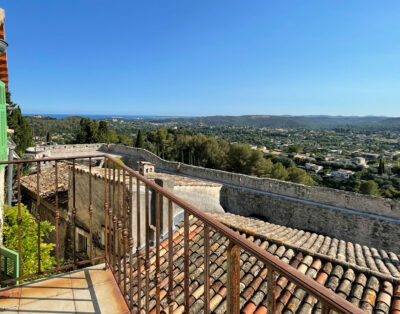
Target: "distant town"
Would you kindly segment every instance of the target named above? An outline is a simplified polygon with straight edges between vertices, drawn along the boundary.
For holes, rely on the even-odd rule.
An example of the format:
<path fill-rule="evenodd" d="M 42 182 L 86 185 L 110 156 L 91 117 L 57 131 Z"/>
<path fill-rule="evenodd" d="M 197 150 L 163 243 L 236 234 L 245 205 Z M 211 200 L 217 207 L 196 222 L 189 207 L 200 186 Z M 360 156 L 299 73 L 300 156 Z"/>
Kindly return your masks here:
<path fill-rule="evenodd" d="M 266 116 L 182 118 L 135 118 L 131 119 L 114 117 L 96 120 L 75 116 L 59 119 L 43 115 L 27 116 L 33 132 L 35 145 L 28 149 L 28 153 L 37 146 L 61 144 L 103 142 L 123 144 L 129 146 L 137 146 L 139 131 L 143 141 L 142 146 L 163 158 L 207 167 L 227 170 L 265 177 L 270 177 L 305 184 L 329 187 L 387 198 L 400 199 L 400 125 L 395 124 L 396 118 L 372 117 L 361 118 L 331 117 L 300 117 Z M 243 161 L 249 165 L 240 169 L 221 156 L 228 156 L 231 145 L 246 146 L 253 151 L 261 152 L 265 160 L 271 161 L 272 165 L 264 164 L 265 171 L 249 170 L 251 161 Z M 108 135 L 98 138 L 77 138 L 78 133 L 84 131 L 81 122 L 85 120 L 88 124 L 87 129 L 99 127 L 98 122 L 90 126 L 91 121 L 102 121 Z M 202 155 L 194 151 L 198 148 L 187 146 L 207 145 L 207 137 L 217 141 L 206 149 L 213 156 L 193 157 Z M 210 160 L 216 155 L 221 155 L 219 160 Z M 188 141 L 183 148 L 182 138 Z M 302 173 L 293 170 L 294 168 L 304 170 Z M 194 143 L 203 140 L 206 144 Z M 196 137 L 203 134 L 204 138 Z M 217 145 L 218 149 L 212 151 Z"/>

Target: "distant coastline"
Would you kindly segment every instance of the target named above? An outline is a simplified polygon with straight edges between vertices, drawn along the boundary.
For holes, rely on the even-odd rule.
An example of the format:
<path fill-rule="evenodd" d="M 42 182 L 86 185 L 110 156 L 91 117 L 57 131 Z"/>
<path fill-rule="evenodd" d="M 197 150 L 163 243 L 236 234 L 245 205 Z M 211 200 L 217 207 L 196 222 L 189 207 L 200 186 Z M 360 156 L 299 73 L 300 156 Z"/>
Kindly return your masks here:
<path fill-rule="evenodd" d="M 59 119 L 75 116 L 93 119 L 99 120 L 100 119 L 120 118 L 127 119 L 154 119 L 167 118 L 171 118 L 172 117 L 166 116 L 144 115 L 106 115 L 84 114 L 58 114 L 38 113 L 29 113 L 23 115 L 28 116 L 37 116 L 54 118 Z"/>

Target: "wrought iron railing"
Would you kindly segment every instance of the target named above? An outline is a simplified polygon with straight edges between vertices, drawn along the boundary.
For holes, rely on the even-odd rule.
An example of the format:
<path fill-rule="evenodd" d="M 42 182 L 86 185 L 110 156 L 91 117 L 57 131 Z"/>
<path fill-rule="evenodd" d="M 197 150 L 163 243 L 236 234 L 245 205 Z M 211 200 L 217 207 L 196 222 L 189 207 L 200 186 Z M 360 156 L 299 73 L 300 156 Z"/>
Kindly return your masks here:
<path fill-rule="evenodd" d="M 210 235 L 217 233 L 228 241 L 225 254 L 226 258 L 227 284 L 226 304 L 228 313 L 240 313 L 240 254 L 244 252 L 253 256 L 267 268 L 267 307 L 269 312 L 275 313 L 277 298 L 275 292 L 277 278 L 282 275 L 299 288 L 303 289 L 322 304 L 322 313 L 333 311 L 341 313 L 364 313 L 360 309 L 245 238 L 200 210 L 189 204 L 161 186 L 128 167 L 108 154 L 99 154 L 64 158 L 50 158 L 9 162 L 17 165 L 16 184 L 18 209 L 21 205 L 21 164 L 32 163 L 36 168 L 37 221 L 40 227 L 40 195 L 41 164 L 51 165 L 54 175 L 54 182 L 47 182 L 54 187 L 55 205 L 55 250 L 56 268 L 41 269 L 40 245 L 40 228 L 38 230 L 38 267 L 35 273 L 27 275 L 20 274 L 17 279 L 1 280 L 1 284 L 24 280 L 40 275 L 63 271 L 103 260 L 112 272 L 129 308 L 134 312 L 149 312 L 154 309 L 158 314 L 163 309 L 161 303 L 161 287 L 167 287 L 168 300 L 166 310 L 172 313 L 178 306 L 183 307 L 185 313 L 189 313 L 192 302 L 190 263 L 191 254 L 190 247 L 190 217 L 195 217 L 203 227 L 204 251 L 195 253 L 202 255 L 202 273 L 198 276 L 203 276 L 204 288 L 202 299 L 204 313 L 210 313 L 210 270 L 212 263 L 210 259 L 211 250 Z M 72 262 L 62 265 L 59 256 L 60 210 L 58 204 L 58 165 L 62 162 L 68 163 L 71 175 L 69 191 L 71 204 L 72 246 Z M 100 256 L 94 256 L 94 237 L 93 222 L 94 210 L 101 210 L 94 207 L 94 201 L 93 180 L 95 176 L 104 180 L 102 191 L 95 191 L 97 196 L 101 195 L 104 207 L 104 244 L 102 248 L 105 253 Z M 76 244 L 76 223 L 77 211 L 87 210 L 89 229 L 88 257 L 83 260 L 78 260 Z M 178 237 L 183 243 L 183 270 L 178 270 L 175 265 L 174 249 L 177 239 L 174 235 L 174 210 L 178 208 L 183 211 L 183 236 Z M 83 159 L 87 164 L 87 208 L 77 208 L 76 197 L 76 174 Z M 21 266 L 21 214 L 19 209 L 18 214 L 18 252 Z M 174 294 L 178 282 L 183 281 L 184 298 L 178 301 Z M 98 157 L 104 160 L 104 167 L 94 172 L 92 161 Z M 168 266 L 162 270 L 168 275 L 163 279 L 161 273 L 161 250 Z M 161 222 L 167 222 L 166 237 L 162 240 Z"/>

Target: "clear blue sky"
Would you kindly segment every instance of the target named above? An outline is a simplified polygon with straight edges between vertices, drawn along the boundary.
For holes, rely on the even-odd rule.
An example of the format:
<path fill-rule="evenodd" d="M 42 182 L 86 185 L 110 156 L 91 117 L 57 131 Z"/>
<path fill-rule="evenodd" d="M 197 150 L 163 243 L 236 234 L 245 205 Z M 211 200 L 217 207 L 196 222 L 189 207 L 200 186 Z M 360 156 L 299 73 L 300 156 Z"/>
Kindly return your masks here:
<path fill-rule="evenodd" d="M 291 114 L 372 115 L 400 116 L 400 0 L 378 1 L 374 0 L 348 1 L 244 0 L 240 1 L 210 0 L 113 0 L 2 0 L 1 5 L 6 11 L 6 33 L 10 46 L 8 50 L 10 85 L 14 101 L 20 104 L 26 113 L 191 115 Z"/>

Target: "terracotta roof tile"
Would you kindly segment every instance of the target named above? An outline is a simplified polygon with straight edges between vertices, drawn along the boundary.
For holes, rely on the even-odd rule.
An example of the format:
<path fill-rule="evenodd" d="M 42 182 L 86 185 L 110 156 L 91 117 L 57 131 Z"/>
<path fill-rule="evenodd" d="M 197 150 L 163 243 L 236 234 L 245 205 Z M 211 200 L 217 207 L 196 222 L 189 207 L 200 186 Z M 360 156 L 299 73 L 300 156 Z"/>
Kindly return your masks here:
<path fill-rule="evenodd" d="M 369 312 L 386 313 L 395 312 L 400 306 L 400 282 L 394 275 L 398 270 L 394 253 L 380 251 L 311 233 L 291 230 L 285 233 L 280 227 L 280 235 L 296 234 L 298 239 L 289 238 L 284 242 L 275 238 L 269 239 L 269 228 L 262 229 L 263 224 L 273 227 L 274 225 L 242 217 L 237 219 L 230 214 L 220 214 L 219 219 L 223 218 L 242 235 L 287 263 L 354 304 Z M 267 313 L 267 279 L 268 269 L 253 256 L 241 250 L 240 263 L 240 282 L 240 304 L 242 313 Z M 228 241 L 218 233 L 210 231 L 210 301 L 211 311 L 215 313 L 226 313 L 227 274 L 226 269 L 226 252 Z M 204 250 L 203 227 L 200 222 L 191 216 L 190 223 L 195 226 L 192 230 L 190 248 L 193 254 L 190 258 L 190 269 L 191 313 L 199 313 L 203 311 L 204 303 L 204 275 L 203 254 Z M 277 301 L 277 312 L 300 313 L 321 312 L 321 304 L 314 298 L 282 276 L 278 275 L 275 293 Z M 175 280 L 174 287 L 175 297 L 174 308 L 177 313 L 184 311 L 183 269 L 183 229 L 181 224 L 179 231 L 174 233 L 174 268 Z M 162 258 L 162 306 L 166 311 L 169 303 L 166 297 L 168 277 L 168 258 Z M 381 269 L 387 269 L 389 273 L 374 273 L 373 269 L 363 267 L 358 261 L 369 258 L 370 265 L 378 265 L 382 262 Z M 152 299 L 154 301 L 155 291 L 155 268 L 150 268 Z M 253 230 L 249 233 L 241 232 L 243 224 L 247 230 L 257 227 L 257 233 Z M 330 257 L 320 253 L 330 251 L 334 255 Z M 293 243 L 305 243 L 307 248 L 301 246 L 297 247 Z M 154 258 L 155 250 L 151 250 L 151 258 Z M 151 302 L 151 309 L 155 308 L 155 302 Z M 167 251 L 164 249 L 162 254 L 166 257 Z M 233 225 L 232 217 L 238 221 Z M 145 271 L 140 271 L 143 278 Z"/>

